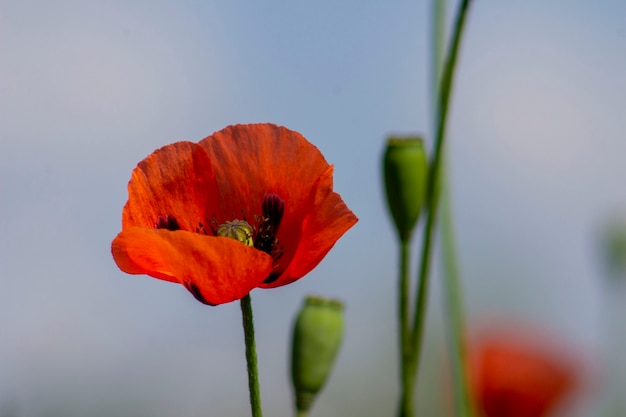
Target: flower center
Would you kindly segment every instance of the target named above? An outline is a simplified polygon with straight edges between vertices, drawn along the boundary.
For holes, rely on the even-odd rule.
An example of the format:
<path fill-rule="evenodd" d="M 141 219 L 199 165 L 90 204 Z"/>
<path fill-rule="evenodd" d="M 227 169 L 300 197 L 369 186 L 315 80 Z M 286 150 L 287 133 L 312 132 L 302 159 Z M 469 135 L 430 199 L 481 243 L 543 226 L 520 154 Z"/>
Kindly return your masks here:
<path fill-rule="evenodd" d="M 276 268 L 276 263 L 283 255 L 283 248 L 276 236 L 284 213 L 285 202 L 276 194 L 265 194 L 261 205 L 262 215 L 254 215 L 254 221 L 251 226 L 243 212 L 243 220 L 236 219 L 220 224 L 215 215 L 205 221 L 214 236 L 232 238 L 246 245 L 262 251 L 272 256 Z M 182 230 L 177 220 L 172 214 L 168 214 L 164 217 L 160 215 L 155 224 L 155 229 Z M 194 232 L 207 235 L 207 230 L 202 222 L 199 222 Z"/>
<path fill-rule="evenodd" d="M 228 221 L 225 223 L 218 226 L 216 231 L 216 235 L 222 237 L 226 237 L 234 239 L 248 246 L 254 246 L 253 235 L 253 230 L 247 221 L 235 219 L 232 222 Z"/>
<path fill-rule="evenodd" d="M 244 211 L 243 214 L 243 220 L 234 220 L 219 224 L 215 216 L 208 222 L 213 235 L 233 238 L 247 245 L 262 251 L 272 256 L 275 266 L 277 261 L 283 255 L 283 248 L 276 237 L 278 229 L 284 213 L 284 201 L 276 194 L 268 194 L 264 196 L 261 208 L 262 210 L 262 215 L 254 215 L 254 221 L 249 224 Z M 201 223 L 198 223 L 200 227 L 196 229 L 197 232 L 206 234 L 206 231 Z"/>

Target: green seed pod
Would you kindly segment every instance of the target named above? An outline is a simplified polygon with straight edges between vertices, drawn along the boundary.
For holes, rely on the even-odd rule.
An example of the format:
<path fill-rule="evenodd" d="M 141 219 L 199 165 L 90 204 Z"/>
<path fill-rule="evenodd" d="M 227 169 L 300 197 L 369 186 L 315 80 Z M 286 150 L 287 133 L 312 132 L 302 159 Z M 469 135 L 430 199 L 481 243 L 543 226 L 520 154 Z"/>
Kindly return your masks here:
<path fill-rule="evenodd" d="M 614 220 L 606 232 L 604 238 L 604 256 L 607 269 L 611 277 L 620 280 L 626 279 L 626 221 L 622 219 L 618 220 Z"/>
<path fill-rule="evenodd" d="M 390 137 L 387 142 L 383 160 L 384 181 L 389 209 L 400 238 L 403 242 L 409 240 L 417 222 L 425 198 L 426 180 L 428 169 L 428 161 L 422 138 L 416 137 L 408 137 L 402 138 Z"/>
<path fill-rule="evenodd" d="M 342 341 L 344 329 L 343 304 L 336 300 L 322 298 L 314 296 L 308 296 L 296 319 L 293 332 L 291 372 L 294 389 L 296 409 L 300 412 L 305 412 L 309 410 L 317 394 L 323 387 L 331 371 Z"/>
<path fill-rule="evenodd" d="M 238 220 L 236 219 L 231 222 L 229 220 L 225 223 L 218 226 L 216 234 L 221 237 L 226 237 L 234 239 L 248 246 L 252 246 L 254 245 L 252 236 L 253 232 L 252 228 L 247 222 L 243 220 Z"/>

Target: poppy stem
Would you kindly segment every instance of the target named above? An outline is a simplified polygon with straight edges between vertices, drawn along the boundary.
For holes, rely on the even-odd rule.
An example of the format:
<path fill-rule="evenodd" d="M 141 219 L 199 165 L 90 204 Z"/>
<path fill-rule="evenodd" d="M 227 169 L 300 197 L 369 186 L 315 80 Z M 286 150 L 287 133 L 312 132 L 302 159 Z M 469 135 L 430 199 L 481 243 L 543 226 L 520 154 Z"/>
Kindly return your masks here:
<path fill-rule="evenodd" d="M 400 264 L 399 273 L 398 304 L 399 308 L 398 312 L 400 356 L 401 388 L 400 408 L 398 413 L 399 417 L 413 417 L 413 390 L 415 378 L 410 374 L 411 348 L 410 342 L 409 305 L 409 283 L 410 239 L 400 239 Z"/>
<path fill-rule="evenodd" d="M 440 178 L 449 103 L 453 85 L 454 71 L 466 16 L 471 0 L 461 0 L 454 25 L 450 46 L 444 66 L 438 93 L 437 119 L 435 147 L 430 167 L 426 192 L 427 216 L 422 245 L 420 266 L 411 337 L 412 354 L 410 363 L 412 376 L 416 376 L 419 365 L 426 313 L 426 307 L 429 284 L 429 277 L 432 243 L 438 209 L 439 198 L 441 182 Z"/>
<path fill-rule="evenodd" d="M 442 253 L 444 276 L 444 301 L 446 309 L 447 327 L 449 345 L 449 353 L 451 364 L 456 415 L 460 417 L 470 417 L 474 415 L 473 404 L 470 393 L 466 351 L 465 346 L 465 327 L 463 316 L 462 288 L 459 269 L 450 199 L 450 190 L 447 183 L 446 167 L 442 173 L 442 223 L 441 227 Z"/>
<path fill-rule="evenodd" d="M 444 282 L 444 304 L 446 308 L 447 328 L 452 375 L 452 383 L 455 402 L 455 415 L 462 417 L 474 416 L 474 408 L 470 393 L 467 371 L 467 357 L 465 349 L 465 333 L 464 312 L 462 296 L 462 289 L 456 244 L 448 169 L 448 150 L 444 149 L 441 172 L 442 193 L 441 198 L 441 247 Z M 445 44 L 445 35 L 447 0 L 432 0 L 432 27 L 431 60 L 433 127 L 437 124 L 436 104 Z"/>
<path fill-rule="evenodd" d="M 249 391 L 251 409 L 252 413 L 252 417 L 262 417 L 261 399 L 258 375 L 257 360 L 252 307 L 250 295 L 248 294 L 240 300 L 242 315 L 242 320 L 244 332 L 245 348 L 247 367 Z"/>

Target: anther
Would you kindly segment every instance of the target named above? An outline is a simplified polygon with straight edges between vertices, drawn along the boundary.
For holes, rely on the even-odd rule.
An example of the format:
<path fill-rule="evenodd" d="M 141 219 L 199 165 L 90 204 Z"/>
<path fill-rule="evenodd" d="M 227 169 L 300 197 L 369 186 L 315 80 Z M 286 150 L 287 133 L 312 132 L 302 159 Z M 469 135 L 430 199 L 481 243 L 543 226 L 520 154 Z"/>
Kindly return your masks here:
<path fill-rule="evenodd" d="M 219 224 L 218 222 L 215 214 L 213 214 L 210 220 L 208 219 L 206 220 L 209 225 L 210 228 L 213 235 L 216 236 L 217 236 L 217 230 L 219 226 Z"/>
<path fill-rule="evenodd" d="M 201 233 L 202 234 L 207 235 L 207 232 L 202 222 L 198 222 L 198 227 L 195 229 L 197 233 Z"/>

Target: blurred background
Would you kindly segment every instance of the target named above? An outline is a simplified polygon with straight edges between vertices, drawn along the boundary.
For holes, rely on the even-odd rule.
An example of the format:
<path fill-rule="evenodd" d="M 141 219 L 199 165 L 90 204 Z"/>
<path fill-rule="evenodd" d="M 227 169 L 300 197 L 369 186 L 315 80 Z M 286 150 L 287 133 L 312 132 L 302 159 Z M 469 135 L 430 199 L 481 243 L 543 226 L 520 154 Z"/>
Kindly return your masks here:
<path fill-rule="evenodd" d="M 424 133 L 431 148 L 429 65 L 430 8 L 427 1 L 131 1 L 0 1 L 0 417 L 89 416 L 164 416 L 247 415 L 249 411 L 239 303 L 210 308 L 199 303 L 181 286 L 120 272 L 112 261 L 109 242 L 119 232 L 128 179 L 134 166 L 154 149 L 181 139 L 196 141 L 233 123 L 273 122 L 303 133 L 335 166 L 335 188 L 360 219 L 312 273 L 288 287 L 253 292 L 264 409 L 268 416 L 292 415 L 287 359 L 292 319 L 306 293 L 337 297 L 346 303 L 347 333 L 338 364 L 312 415 L 393 415 L 398 394 L 395 321 L 396 243 L 384 203 L 379 169 L 384 140 L 389 133 Z M 626 304 L 626 296 L 609 286 L 601 254 L 602 234 L 611 218 L 626 218 L 625 154 L 626 108 L 626 3 L 620 0 L 482 1 L 471 9 L 461 54 L 449 128 L 451 181 L 469 329 L 487 323 L 522 323 L 547 333 L 577 355 L 588 376 L 576 396 L 556 410 L 555 416 L 595 416 L 606 400 L 605 369 L 621 364 L 626 335 L 614 307 Z M 435 275 L 417 405 L 429 416 L 441 416 L 448 396 L 440 279 Z"/>

